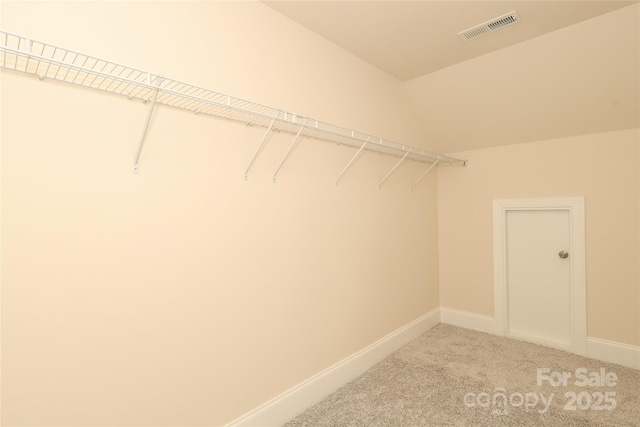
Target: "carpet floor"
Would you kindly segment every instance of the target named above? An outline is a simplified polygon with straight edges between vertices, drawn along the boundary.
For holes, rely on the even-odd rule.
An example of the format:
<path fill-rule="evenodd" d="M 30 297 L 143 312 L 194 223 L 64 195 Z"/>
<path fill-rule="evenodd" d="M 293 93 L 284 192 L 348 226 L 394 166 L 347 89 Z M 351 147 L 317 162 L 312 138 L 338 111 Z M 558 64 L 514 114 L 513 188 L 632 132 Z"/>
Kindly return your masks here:
<path fill-rule="evenodd" d="M 432 329 L 377 364 L 368 371 L 285 424 L 287 427 L 306 426 L 579 426 L 640 426 L 640 371 L 529 343 L 442 324 Z"/>

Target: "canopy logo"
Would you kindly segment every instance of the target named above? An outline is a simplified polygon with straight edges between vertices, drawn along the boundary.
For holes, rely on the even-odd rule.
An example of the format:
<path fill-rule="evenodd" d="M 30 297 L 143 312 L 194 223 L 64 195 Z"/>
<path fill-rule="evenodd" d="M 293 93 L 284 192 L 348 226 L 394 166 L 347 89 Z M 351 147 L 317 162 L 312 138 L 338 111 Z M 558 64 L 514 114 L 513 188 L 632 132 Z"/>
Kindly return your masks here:
<path fill-rule="evenodd" d="M 563 409 L 568 411 L 585 410 L 614 410 L 617 405 L 615 391 L 601 389 L 605 387 L 617 387 L 618 378 L 615 372 L 607 372 L 605 368 L 601 368 L 597 371 L 590 371 L 586 368 L 579 368 L 574 371 L 553 371 L 549 368 L 537 368 L 536 377 L 536 385 L 540 387 L 548 385 L 554 387 L 572 387 L 589 388 L 581 391 L 568 390 L 563 394 L 564 400 Z M 493 415 L 508 415 L 508 408 L 522 408 L 527 412 L 536 410 L 540 415 L 546 413 L 552 405 L 555 394 L 551 393 L 545 394 L 539 391 L 522 392 L 518 391 L 508 394 L 505 388 L 497 387 L 492 392 L 466 393 L 463 398 L 464 405 L 470 408 L 478 407 L 483 408 L 491 408 Z"/>

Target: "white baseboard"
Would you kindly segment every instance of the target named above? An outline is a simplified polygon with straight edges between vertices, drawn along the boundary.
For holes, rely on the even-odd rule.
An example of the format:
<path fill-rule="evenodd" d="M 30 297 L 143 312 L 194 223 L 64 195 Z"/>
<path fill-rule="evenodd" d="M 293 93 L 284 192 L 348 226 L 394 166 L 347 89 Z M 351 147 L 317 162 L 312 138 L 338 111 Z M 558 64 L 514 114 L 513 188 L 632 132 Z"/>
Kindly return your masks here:
<path fill-rule="evenodd" d="M 464 311 L 440 307 L 440 314 L 441 322 L 447 324 L 473 330 L 497 335 L 494 318 L 489 316 L 481 315 Z"/>
<path fill-rule="evenodd" d="M 278 426 L 285 423 L 326 396 L 365 372 L 374 365 L 403 346 L 440 323 L 448 324 L 500 336 L 495 329 L 495 323 L 492 317 L 443 307 L 437 308 L 393 332 L 365 348 L 319 373 L 228 424 L 227 427 L 237 427 Z M 640 347 L 595 338 L 587 337 L 587 357 L 640 370 Z"/>
<path fill-rule="evenodd" d="M 630 345 L 591 337 L 587 337 L 587 357 L 621 365 L 635 369 L 640 369 L 640 347 Z"/>
<path fill-rule="evenodd" d="M 334 391 L 361 375 L 374 365 L 409 342 L 440 323 L 440 312 L 437 308 L 382 338 L 369 346 L 330 367 L 228 424 L 228 427 L 280 426 L 296 416 Z"/>
<path fill-rule="evenodd" d="M 591 337 L 587 337 L 587 344 L 586 357 L 603 361 L 617 364 L 635 369 L 640 369 L 640 347 L 630 345 Z M 440 318 L 442 323 L 448 324 L 465 328 L 497 335 L 503 335 L 496 330 L 494 319 L 491 317 L 463 311 L 440 307 Z"/>

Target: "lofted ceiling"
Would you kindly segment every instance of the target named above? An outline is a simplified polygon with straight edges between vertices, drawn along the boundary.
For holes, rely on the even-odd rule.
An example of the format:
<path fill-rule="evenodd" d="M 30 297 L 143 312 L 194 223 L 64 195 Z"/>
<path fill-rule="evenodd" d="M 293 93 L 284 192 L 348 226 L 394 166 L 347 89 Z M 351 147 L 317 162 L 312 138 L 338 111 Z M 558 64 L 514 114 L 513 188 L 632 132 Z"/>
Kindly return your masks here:
<path fill-rule="evenodd" d="M 456 1 L 310 1 L 264 1 L 268 6 L 328 40 L 402 81 L 407 81 L 435 71 L 580 22 L 635 3 L 634 1 Z M 516 11 L 523 17 L 519 23 L 470 41 L 460 40 L 457 33 L 512 11 Z"/>
<path fill-rule="evenodd" d="M 446 153 L 640 127 L 640 6 L 638 1 L 564 1 L 548 0 L 526 1 L 264 1 L 269 7 L 403 82 L 423 128 L 426 148 Z M 457 33 L 506 14 L 516 10 L 520 18 L 518 22 L 468 41 L 461 40 Z"/>

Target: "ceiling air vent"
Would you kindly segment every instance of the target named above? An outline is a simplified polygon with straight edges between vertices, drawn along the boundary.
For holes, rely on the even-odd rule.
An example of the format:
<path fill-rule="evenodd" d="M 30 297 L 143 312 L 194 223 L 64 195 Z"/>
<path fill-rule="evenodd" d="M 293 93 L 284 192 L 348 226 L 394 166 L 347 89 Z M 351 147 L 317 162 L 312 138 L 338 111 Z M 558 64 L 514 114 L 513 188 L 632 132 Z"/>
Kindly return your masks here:
<path fill-rule="evenodd" d="M 496 18 L 458 33 L 457 34 L 460 38 L 466 41 L 476 38 L 499 29 L 519 22 L 520 18 L 517 12 L 514 11 Z"/>

